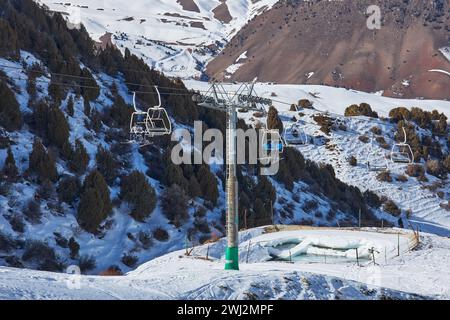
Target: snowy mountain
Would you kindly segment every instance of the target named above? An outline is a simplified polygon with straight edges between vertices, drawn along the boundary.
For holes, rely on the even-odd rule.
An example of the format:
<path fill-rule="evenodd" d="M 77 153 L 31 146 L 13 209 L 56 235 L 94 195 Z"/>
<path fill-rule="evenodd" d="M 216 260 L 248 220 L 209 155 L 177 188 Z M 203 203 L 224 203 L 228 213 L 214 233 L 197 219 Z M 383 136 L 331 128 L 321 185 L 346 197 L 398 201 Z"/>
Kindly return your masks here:
<path fill-rule="evenodd" d="M 193 130 L 193 120 L 201 120 L 207 128 L 225 129 L 225 115 L 198 106 L 191 97 L 197 92 L 206 92 L 207 82 L 173 79 L 166 76 L 200 76 L 203 69 L 187 64 L 204 64 L 252 17 L 271 7 L 276 1 L 152 1 L 148 14 L 136 15 L 146 10 L 147 2 L 136 2 L 136 9 L 119 1 L 49 3 L 51 12 L 30 0 L 0 1 L 0 116 L 0 266 L 0 298 L 75 299 L 385 299 L 449 298 L 448 276 L 448 239 L 450 228 L 448 173 L 450 169 L 448 122 L 450 103 L 444 100 L 396 99 L 357 91 L 317 85 L 284 85 L 256 83 L 255 93 L 273 101 L 272 115 L 287 130 L 294 124 L 300 125 L 304 144 L 286 147 L 276 176 L 259 177 L 253 165 L 238 166 L 239 219 L 240 237 L 242 275 L 223 271 L 225 239 L 225 170 L 223 164 L 175 165 L 170 161 L 171 137 L 154 138 L 151 145 L 140 148 L 130 141 L 129 128 L 135 90 L 138 110 L 158 104 L 154 86 L 158 86 L 173 128 Z M 391 149 L 402 142 L 403 127 L 417 163 L 391 163 Z M 239 111 L 239 128 L 262 128 L 268 122 L 265 113 Z M 227 69 L 231 73 L 241 69 L 252 52 L 242 52 Z M 81 279 L 45 271 L 62 272 L 80 267 Z M 385 164 L 385 170 L 374 172 L 367 164 Z M 362 267 L 355 264 L 355 249 L 360 250 Z M 151 29 L 149 40 L 134 34 Z M 81 289 L 72 291 L 73 280 L 81 280 Z M 373 258 L 382 266 L 371 270 Z M 231 92 L 241 84 L 237 83 L 227 85 Z M 107 31 L 118 48 L 110 46 Z M 82 21 L 88 28 L 72 28 Z M 420 235 L 404 229 L 420 229 Z M 69 12 L 60 16 L 53 11 Z M 261 228 L 273 224 L 285 225 Z"/>
<path fill-rule="evenodd" d="M 138 264 L 193 243 L 201 243 L 224 235 L 225 194 L 223 185 L 224 169 L 221 165 L 175 166 L 170 160 L 170 137 L 155 139 L 152 146 L 141 148 L 129 143 L 129 126 L 132 110 L 132 90 L 137 90 L 137 106 L 154 105 L 157 100 L 153 85 L 160 86 L 163 105 L 167 108 L 174 128 L 192 128 L 194 120 L 201 120 L 210 127 L 225 129 L 224 115 L 198 108 L 192 100 L 192 95 L 180 81 L 167 79 L 163 74 L 151 69 L 127 50 L 124 56 L 111 46 L 100 50 L 83 30 L 69 29 L 61 16 L 42 11 L 28 0 L 13 3 L 4 0 L 4 33 L 12 47 L 5 48 L 0 58 L 1 122 L 0 166 L 2 175 L 0 194 L 0 262 L 4 265 L 56 271 L 62 271 L 67 265 L 80 264 L 85 273 L 100 273 L 111 268 L 125 272 L 134 269 Z M 300 153 L 291 150 L 284 157 L 290 161 L 280 163 L 280 175 L 268 178 L 255 176 L 255 170 L 247 166 L 240 167 L 240 227 L 257 227 L 271 222 L 322 225 L 357 225 L 358 211 L 362 210 L 362 224 L 369 225 L 379 220 L 378 215 L 386 215 L 382 208 L 369 204 L 368 195 L 339 181 L 331 170 L 304 159 Z M 12 27 L 16 24 L 27 26 L 26 32 L 18 32 Z M 398 219 L 393 217 L 385 223 L 396 224 Z"/>
<path fill-rule="evenodd" d="M 97 41 L 111 41 L 123 50 L 128 47 L 131 52 L 142 58 L 151 66 L 163 72 L 169 76 L 185 78 L 195 77 L 201 78 L 204 66 L 213 56 L 217 55 L 223 46 L 253 17 L 271 8 L 278 0 L 262 0 L 258 1 L 246 0 L 164 0 L 152 1 L 144 0 L 134 1 L 130 3 L 118 0 L 75 0 L 68 2 L 56 2 L 52 0 L 40 0 L 36 2 L 45 4 L 53 11 L 64 13 L 73 24 L 83 23 L 92 38 Z"/>

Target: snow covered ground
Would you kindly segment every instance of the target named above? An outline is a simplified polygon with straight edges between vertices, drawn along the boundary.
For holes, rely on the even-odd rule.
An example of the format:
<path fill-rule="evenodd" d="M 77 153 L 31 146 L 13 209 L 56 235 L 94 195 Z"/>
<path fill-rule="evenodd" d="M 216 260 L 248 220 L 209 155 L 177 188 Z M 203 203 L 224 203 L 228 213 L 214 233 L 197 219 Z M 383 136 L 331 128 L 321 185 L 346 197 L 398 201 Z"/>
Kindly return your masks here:
<path fill-rule="evenodd" d="M 192 77 L 200 77 L 202 73 L 202 67 L 250 20 L 256 15 L 273 6 L 278 0 L 262 0 L 258 1 L 244 0 L 199 0 L 191 1 L 197 6 L 183 8 L 182 2 L 190 3 L 190 1 L 167 0 L 149 1 L 143 0 L 128 2 L 117 0 L 73 0 L 65 3 L 52 0 L 36 0 L 36 2 L 46 4 L 51 10 L 64 13 L 73 24 L 83 23 L 93 39 L 98 40 L 106 33 L 112 33 L 114 42 L 122 50 L 129 48 L 133 53 L 142 58 L 150 65 L 170 76 L 185 78 Z M 221 5 L 226 6 L 231 17 L 231 21 L 215 14 L 216 9 Z"/>
<path fill-rule="evenodd" d="M 389 113 L 393 108 L 400 107 L 418 107 L 424 110 L 431 111 L 435 109 L 446 114 L 450 119 L 450 101 L 434 100 L 400 99 L 385 97 L 378 94 L 325 86 L 315 85 L 290 85 L 263 83 L 256 83 L 255 90 L 259 96 L 272 99 L 276 107 L 289 110 L 289 106 L 293 103 L 297 103 L 301 99 L 308 99 L 313 102 L 316 109 L 322 111 L 326 111 L 340 115 L 344 115 L 345 109 L 352 104 L 359 104 L 364 102 L 370 104 L 373 110 L 377 112 L 381 116 L 387 117 Z M 208 90 L 209 84 L 205 82 L 192 80 L 185 80 L 184 82 L 188 88 L 199 90 Z M 237 90 L 239 84 L 226 86 L 230 91 Z M 276 96 L 271 96 L 273 92 Z"/>
<path fill-rule="evenodd" d="M 409 250 L 411 234 L 406 234 L 398 230 L 369 230 L 357 231 L 330 229 L 318 229 L 314 230 L 292 227 L 284 231 L 266 234 L 263 227 L 240 233 L 241 272 L 223 270 L 223 252 L 225 240 L 195 248 L 190 256 L 186 256 L 184 251 L 174 252 L 153 260 L 122 277 L 77 276 L 8 268 L 0 268 L 0 299 L 379 299 L 383 298 L 410 299 L 424 298 L 445 299 L 450 297 L 450 274 L 448 267 L 450 260 L 450 239 L 424 234 L 421 238 L 422 242 L 415 250 Z M 250 240 L 255 244 L 259 243 L 272 244 L 294 238 L 322 240 L 337 246 L 351 246 L 351 242 L 360 241 L 371 241 L 378 246 L 392 248 L 396 246 L 397 232 L 401 232 L 401 252 L 399 257 L 390 253 L 382 258 L 377 257 L 377 265 L 367 262 L 358 267 L 355 263 L 290 263 L 264 260 L 245 262 L 246 249 L 250 248 L 250 255 L 258 255 L 260 248 L 256 245 L 247 246 Z"/>
<path fill-rule="evenodd" d="M 394 164 L 384 158 L 390 154 L 390 150 L 383 149 L 378 143 L 363 143 L 358 139 L 362 134 L 372 138 L 371 129 L 375 126 L 382 129 L 384 138 L 391 147 L 394 143 L 394 137 L 395 125 L 381 120 L 364 117 L 358 117 L 348 118 L 343 116 L 345 109 L 352 104 L 368 103 L 382 116 L 388 116 L 390 109 L 397 107 L 419 107 L 425 110 L 431 111 L 435 109 L 446 114 L 450 119 L 450 101 L 411 100 L 387 98 L 379 95 L 332 87 L 303 85 L 278 85 L 257 83 L 254 89 L 259 96 L 272 99 L 279 112 L 286 129 L 291 123 L 294 116 L 300 119 L 304 133 L 312 140 L 324 135 L 319 125 L 311 118 L 320 111 L 327 113 L 347 126 L 347 131 L 332 131 L 329 137 L 330 143 L 320 145 L 311 143 L 307 145 L 297 147 L 305 157 L 319 163 L 327 163 L 333 165 L 338 178 L 348 184 L 356 186 L 363 191 L 372 190 L 381 196 L 385 196 L 395 201 L 401 209 L 412 212 L 410 219 L 415 227 L 419 226 L 423 231 L 450 237 L 450 212 L 441 207 L 442 203 L 449 199 L 448 183 L 444 183 L 444 199 L 439 198 L 437 194 L 426 188 L 439 180 L 428 175 L 429 183 L 418 182 L 415 178 L 411 178 L 406 182 L 399 182 L 394 178 L 405 174 L 406 164 Z M 376 159 L 371 159 L 387 165 L 394 179 L 392 183 L 378 181 L 376 177 L 379 172 L 370 172 L 366 165 L 369 155 L 375 155 Z M 298 113 L 289 111 L 291 103 L 296 103 L 301 99 L 308 99 L 313 103 L 315 110 L 301 110 L 306 115 L 299 118 Z M 188 80 L 184 83 L 190 88 L 202 91 L 207 90 L 208 84 L 204 82 Z M 251 113 L 242 113 L 238 115 L 250 123 L 260 122 L 265 123 L 265 119 L 255 119 Z M 350 166 L 348 160 L 350 156 L 355 156 L 359 162 L 357 167 Z M 230 91 L 237 90 L 239 84 L 227 86 Z M 405 227 L 409 227 L 409 223 L 405 221 Z M 444 146 L 446 141 L 441 141 Z"/>

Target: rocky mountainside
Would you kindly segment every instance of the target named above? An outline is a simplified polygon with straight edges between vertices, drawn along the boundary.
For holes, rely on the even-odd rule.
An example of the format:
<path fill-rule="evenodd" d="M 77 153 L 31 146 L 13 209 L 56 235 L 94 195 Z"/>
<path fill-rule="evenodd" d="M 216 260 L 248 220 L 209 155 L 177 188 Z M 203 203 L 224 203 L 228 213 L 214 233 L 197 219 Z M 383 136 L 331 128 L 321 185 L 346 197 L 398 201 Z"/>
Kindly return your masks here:
<path fill-rule="evenodd" d="M 450 63 L 447 47 L 450 47 L 450 2 L 441 0 L 404 0 L 322 1 L 315 0 L 305 1 L 279 1 L 273 8 L 254 18 L 236 34 L 219 56 L 207 65 L 207 74 L 213 78 L 223 80 L 249 81 L 256 77 L 261 81 L 285 83 L 318 84 L 351 88 L 368 92 L 377 92 L 383 90 L 386 96 L 405 98 L 418 98 L 449 99 L 450 78 L 448 74 Z M 367 26 L 369 16 L 366 12 L 370 5 L 378 5 L 381 10 L 381 29 L 370 30 Z M 448 72 L 428 72 L 434 69 Z"/>

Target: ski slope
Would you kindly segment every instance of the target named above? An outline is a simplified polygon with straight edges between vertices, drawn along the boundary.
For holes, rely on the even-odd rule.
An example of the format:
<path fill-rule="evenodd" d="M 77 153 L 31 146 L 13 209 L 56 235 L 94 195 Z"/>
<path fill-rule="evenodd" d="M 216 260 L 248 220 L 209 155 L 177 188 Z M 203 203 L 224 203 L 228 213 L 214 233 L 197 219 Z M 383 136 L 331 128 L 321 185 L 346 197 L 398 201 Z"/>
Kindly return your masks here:
<path fill-rule="evenodd" d="M 71 23 L 76 24 L 82 23 L 93 39 L 97 41 L 107 33 L 112 33 L 112 41 L 122 50 L 128 48 L 139 57 L 143 58 L 148 64 L 170 76 L 185 78 L 201 77 L 203 67 L 250 19 L 273 6 L 278 0 L 228 0 L 224 1 L 216 0 L 160 0 L 156 1 L 140 0 L 129 2 L 118 0 L 72 0 L 68 2 L 57 2 L 53 0 L 37 0 L 36 2 L 47 5 L 51 10 L 63 13 Z M 214 13 L 219 6 L 225 6 L 231 18 L 231 22 Z M 185 7 L 181 4 L 192 2 L 198 7 Z"/>
<path fill-rule="evenodd" d="M 448 268 L 450 244 L 449 239 L 441 238 L 431 235 L 422 235 L 422 245 L 411 251 L 408 246 L 411 235 L 397 230 L 380 230 L 370 229 L 358 231 L 331 229 L 308 229 L 291 227 L 280 232 L 266 233 L 267 229 L 259 228 L 240 232 L 241 268 L 239 272 L 222 270 L 224 262 L 222 254 L 226 243 L 224 238 L 215 243 L 195 248 L 190 256 L 186 256 L 184 251 L 174 252 L 148 262 L 124 276 L 116 277 L 84 276 L 61 274 L 9 268 L 0 268 L 0 299 L 204 299 L 322 299 L 416 299 L 420 298 L 443 299 L 450 297 L 450 276 Z M 259 254 L 260 260 L 246 262 L 244 257 L 248 247 L 250 256 L 258 256 L 259 246 L 254 244 L 282 242 L 289 238 L 318 239 L 334 239 L 335 243 L 365 239 L 379 245 L 379 249 L 386 247 L 390 249 L 396 246 L 397 232 L 401 232 L 401 248 L 400 257 L 389 253 L 386 259 L 377 257 L 378 266 L 368 262 L 358 266 L 354 263 L 318 263 L 310 264 L 267 261 Z M 255 245 L 248 245 L 250 241 Z"/>
<path fill-rule="evenodd" d="M 404 221 L 405 227 L 410 227 L 410 223 L 424 231 L 444 236 L 450 236 L 450 212 L 440 206 L 450 198 L 448 184 L 441 190 L 445 193 L 444 199 L 439 198 L 436 193 L 424 188 L 438 182 L 437 178 L 427 175 L 429 183 L 418 182 L 414 177 L 404 183 L 394 180 L 400 175 L 404 175 L 407 165 L 388 162 L 388 167 L 394 179 L 392 183 L 378 181 L 376 177 L 378 172 L 369 172 L 366 165 L 369 154 L 376 153 L 386 156 L 390 155 L 390 150 L 383 149 L 376 143 L 362 143 L 359 139 L 360 135 L 372 136 L 371 129 L 376 126 L 382 129 L 384 138 L 391 147 L 394 143 L 394 133 L 396 126 L 386 121 L 364 117 L 343 117 L 345 109 L 352 104 L 369 103 L 379 115 L 387 117 L 391 109 L 397 107 L 419 107 L 425 110 L 431 111 L 435 109 L 446 114 L 450 119 L 450 101 L 412 100 L 387 98 L 379 95 L 332 87 L 309 85 L 281 85 L 257 83 L 254 90 L 259 96 L 272 99 L 274 105 L 278 110 L 285 128 L 291 124 L 293 116 L 299 118 L 305 133 L 312 140 L 325 136 L 320 130 L 320 126 L 313 120 L 313 116 L 320 113 L 326 113 L 347 126 L 347 131 L 332 131 L 327 144 L 310 144 L 297 147 L 305 157 L 319 163 L 326 163 L 332 165 L 338 178 L 347 184 L 357 186 L 361 191 L 371 190 L 396 202 L 403 211 L 411 210 L 410 222 Z M 289 112 L 291 103 L 296 103 L 301 99 L 308 99 L 313 103 L 315 110 L 302 109 L 304 116 L 300 118 L 297 112 Z M 188 80 L 184 82 L 188 88 L 203 91 L 208 90 L 208 83 Z M 254 125 L 258 122 L 265 123 L 265 118 L 255 119 L 252 113 L 242 113 L 238 115 L 248 123 Z M 355 156 L 358 161 L 358 166 L 354 167 L 349 164 L 348 160 L 350 156 Z M 226 86 L 228 91 L 238 90 L 239 84 Z M 385 159 L 381 158 L 378 160 L 386 163 Z M 445 145 L 445 138 L 441 143 Z"/>

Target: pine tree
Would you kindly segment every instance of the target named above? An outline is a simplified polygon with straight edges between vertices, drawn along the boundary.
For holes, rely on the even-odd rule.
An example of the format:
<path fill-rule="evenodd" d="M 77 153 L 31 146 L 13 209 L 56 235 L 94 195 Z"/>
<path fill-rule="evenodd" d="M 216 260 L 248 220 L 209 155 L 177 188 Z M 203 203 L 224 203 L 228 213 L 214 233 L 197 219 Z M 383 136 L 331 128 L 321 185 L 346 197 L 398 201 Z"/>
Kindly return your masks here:
<path fill-rule="evenodd" d="M 13 182 L 17 181 L 17 178 L 19 174 L 11 148 L 8 148 L 7 153 L 7 155 L 4 166 L 2 170 L 2 176 L 6 177 L 7 181 Z"/>
<path fill-rule="evenodd" d="M 89 188 L 84 191 L 81 197 L 80 203 L 78 209 L 78 214 L 77 219 L 81 227 L 87 231 L 94 234 L 97 233 L 99 225 L 106 219 L 107 215 L 104 215 L 105 209 L 99 191 L 93 188 Z"/>
<path fill-rule="evenodd" d="M 92 171 L 86 178 L 83 185 L 83 190 L 79 206 L 77 219 L 81 227 L 91 233 L 96 233 L 100 224 L 105 220 L 112 210 L 112 206 L 110 198 L 110 192 L 106 183 L 102 175 L 97 171 Z"/>
<path fill-rule="evenodd" d="M 88 117 L 90 117 L 91 113 L 91 108 L 89 100 L 85 99 L 83 101 L 84 110 L 84 114 Z"/>
<path fill-rule="evenodd" d="M 0 56 L 9 56 L 16 57 L 18 54 L 18 47 L 17 43 L 18 39 L 16 32 L 5 19 L 0 19 L 0 43 L 3 43 L 0 47 Z"/>
<path fill-rule="evenodd" d="M 92 75 L 92 74 L 87 68 L 83 68 L 81 73 L 81 77 L 86 78 L 90 78 L 82 81 L 83 88 L 81 88 L 83 98 L 89 102 L 89 101 L 93 101 L 98 98 L 98 97 L 100 93 L 100 88 Z"/>
<path fill-rule="evenodd" d="M 72 95 L 71 95 L 68 100 L 67 105 L 67 112 L 69 116 L 73 117 L 74 115 L 74 101 Z"/>
<path fill-rule="evenodd" d="M 165 189 L 161 197 L 161 206 L 164 214 L 176 227 L 180 227 L 189 217 L 188 210 L 188 198 L 185 192 L 179 185 L 173 184 L 173 185 Z"/>
<path fill-rule="evenodd" d="M 254 196 L 257 198 L 264 199 L 266 204 L 274 203 L 276 200 L 276 191 L 272 184 L 266 176 L 260 176 L 258 180 L 258 183 L 255 188 L 254 192 Z"/>
<path fill-rule="evenodd" d="M 202 193 L 202 197 L 216 205 L 219 194 L 217 184 L 217 180 L 215 176 L 211 173 L 207 165 L 202 165 L 197 174 L 197 178 L 199 182 Z"/>
<path fill-rule="evenodd" d="M 147 182 L 146 176 L 141 173 L 137 171 L 133 171 L 132 173 L 127 176 L 123 177 L 121 183 L 121 191 L 120 195 L 123 200 L 129 203 L 133 206 L 132 210 L 130 214 L 135 220 L 141 222 L 148 218 L 151 214 L 155 208 L 156 204 L 156 195 L 154 190 L 151 185 Z"/>
<path fill-rule="evenodd" d="M 70 255 L 71 259 L 75 259 L 78 257 L 79 253 L 80 246 L 76 240 L 72 237 L 71 237 L 68 242 L 68 246 L 70 250 Z"/>
<path fill-rule="evenodd" d="M 69 204 L 72 204 L 75 199 L 79 197 L 81 189 L 81 184 L 78 178 L 69 176 L 69 177 L 62 178 L 58 185 L 57 189 L 58 197 L 60 201 L 65 202 Z"/>
<path fill-rule="evenodd" d="M 94 170 L 86 177 L 83 186 L 83 191 L 89 188 L 93 188 L 98 191 L 104 204 L 104 215 L 106 216 L 110 213 L 112 209 L 112 205 L 110 199 L 110 192 L 104 178 L 100 172 L 96 170 Z"/>
<path fill-rule="evenodd" d="M 119 165 L 111 153 L 107 150 L 100 146 L 98 149 L 96 156 L 97 169 L 105 178 L 105 179 L 110 185 L 116 180 L 118 173 L 117 173 Z"/>
<path fill-rule="evenodd" d="M 191 176 L 189 180 L 189 187 L 188 185 L 189 195 L 193 198 L 200 197 L 202 193 L 200 185 L 198 181 L 195 176 Z"/>
<path fill-rule="evenodd" d="M 173 183 L 179 186 L 184 189 L 182 190 L 187 190 L 188 184 L 188 183 L 183 174 L 183 171 L 180 166 L 174 165 L 171 161 L 166 167 L 164 171 L 163 177 L 163 181 L 166 186 L 171 186 Z"/>
<path fill-rule="evenodd" d="M 271 224 L 272 220 L 272 218 L 270 214 L 270 210 L 268 210 L 261 199 L 257 198 L 254 203 L 253 212 L 254 212 L 253 219 L 254 227 L 266 225 Z"/>
<path fill-rule="evenodd" d="M 29 160 L 29 172 L 36 174 L 41 182 L 48 180 L 56 182 L 58 178 L 55 162 L 52 156 L 47 152 L 39 139 L 35 138 L 33 145 L 33 149 L 30 155 Z"/>
<path fill-rule="evenodd" d="M 19 105 L 14 94 L 4 81 L 0 78 L 0 126 L 3 126 L 6 130 L 11 131 L 19 130 L 21 128 L 23 121 L 22 116 Z"/>
<path fill-rule="evenodd" d="M 130 125 L 130 119 L 133 112 L 133 109 L 129 106 L 128 106 L 120 95 L 115 95 L 115 99 L 110 111 L 110 117 L 113 119 L 117 126 L 122 127 L 126 127 Z"/>
<path fill-rule="evenodd" d="M 74 172 L 78 174 L 83 174 L 86 170 L 89 163 L 89 156 L 82 142 L 77 139 L 75 143 L 75 150 L 72 152 L 70 160 L 70 169 Z"/>

